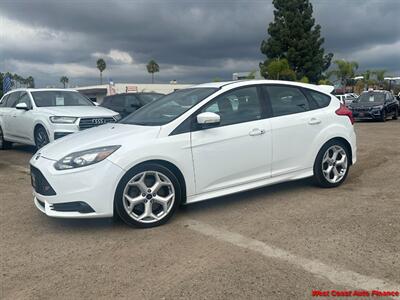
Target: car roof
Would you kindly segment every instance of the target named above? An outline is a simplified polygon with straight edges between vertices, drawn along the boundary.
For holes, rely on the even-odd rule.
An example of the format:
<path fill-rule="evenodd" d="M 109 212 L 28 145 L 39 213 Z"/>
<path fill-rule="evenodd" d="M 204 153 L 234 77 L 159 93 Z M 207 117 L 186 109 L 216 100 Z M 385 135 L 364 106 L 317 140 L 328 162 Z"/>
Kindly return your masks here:
<path fill-rule="evenodd" d="M 330 94 L 334 88 L 333 86 L 325 85 L 317 85 L 305 83 L 291 81 L 275 80 L 239 80 L 235 81 L 214 82 L 195 85 L 188 88 L 216 88 L 220 89 L 225 88 L 230 89 L 243 86 L 258 84 L 267 84 L 288 85 L 302 87 L 312 89 L 326 94 Z"/>

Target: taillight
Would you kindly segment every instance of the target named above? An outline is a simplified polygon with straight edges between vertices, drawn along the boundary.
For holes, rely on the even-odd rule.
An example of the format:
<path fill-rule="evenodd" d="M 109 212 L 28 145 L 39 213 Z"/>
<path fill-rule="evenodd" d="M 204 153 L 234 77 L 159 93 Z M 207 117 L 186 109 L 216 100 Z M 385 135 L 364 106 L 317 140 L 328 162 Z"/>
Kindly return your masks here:
<path fill-rule="evenodd" d="M 344 104 L 340 104 L 340 106 L 335 112 L 336 114 L 341 116 L 345 116 L 349 117 L 350 120 L 353 125 L 355 121 L 351 110 L 348 109 Z"/>

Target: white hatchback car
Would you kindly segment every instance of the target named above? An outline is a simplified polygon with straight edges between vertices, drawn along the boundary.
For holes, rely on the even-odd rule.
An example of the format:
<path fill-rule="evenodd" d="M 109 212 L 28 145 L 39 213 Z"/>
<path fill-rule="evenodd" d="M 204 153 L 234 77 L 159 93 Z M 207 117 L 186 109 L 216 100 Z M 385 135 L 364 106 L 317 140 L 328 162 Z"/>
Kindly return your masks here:
<path fill-rule="evenodd" d="M 177 91 L 151 103 L 116 124 L 110 124 L 80 132 L 48 145 L 35 154 L 30 163 L 34 193 L 34 201 L 38 209 L 51 217 L 77 218 L 110 217 L 116 212 L 127 224 L 143 227 L 149 227 L 159 225 L 167 221 L 181 203 L 190 203 L 281 182 L 313 176 L 321 187 L 336 187 L 344 181 L 352 164 L 356 162 L 356 137 L 353 128 L 352 113 L 323 87 L 293 82 L 260 80 L 204 84 Z"/>
<path fill-rule="evenodd" d="M 9 147 L 12 142 L 34 145 L 40 148 L 54 140 L 75 132 L 92 127 L 111 122 L 115 122 L 120 119 L 119 114 L 111 110 L 94 105 L 93 102 L 86 98 L 78 92 L 74 90 L 58 89 L 18 89 L 7 93 L 0 99 L 0 150 Z"/>

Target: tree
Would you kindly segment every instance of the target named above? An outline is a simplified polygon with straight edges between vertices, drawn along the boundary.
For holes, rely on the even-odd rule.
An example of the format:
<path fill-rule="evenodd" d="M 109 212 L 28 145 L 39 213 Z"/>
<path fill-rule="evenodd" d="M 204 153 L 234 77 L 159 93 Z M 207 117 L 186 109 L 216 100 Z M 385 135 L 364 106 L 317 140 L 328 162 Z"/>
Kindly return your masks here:
<path fill-rule="evenodd" d="M 321 75 L 330 65 L 333 54 L 331 53 L 324 55 L 324 48 L 322 48 L 324 41 L 320 36 L 321 25 L 315 25 L 315 20 L 312 16 L 313 11 L 311 3 L 307 0 L 273 0 L 274 8 L 274 21 L 269 24 L 268 30 L 269 36 L 267 40 L 263 40 L 261 46 L 261 52 L 266 55 L 267 59 L 261 65 L 268 65 L 270 60 L 275 59 L 287 59 L 290 67 L 295 73 L 297 78 L 308 77 L 310 81 L 314 83 L 321 79 Z M 260 67 L 262 76 L 266 77 L 265 70 L 267 69 Z"/>
<path fill-rule="evenodd" d="M 160 70 L 160 68 L 156 61 L 152 59 L 153 60 L 150 60 L 146 67 L 147 67 L 147 71 L 152 74 L 152 83 L 154 83 L 154 73 L 159 72 Z"/>
<path fill-rule="evenodd" d="M 292 81 L 296 79 L 296 75 L 294 71 L 290 69 L 289 62 L 285 59 L 273 59 L 269 61 L 267 65 L 260 66 L 265 78 L 273 79 L 278 80 L 290 80 Z"/>
<path fill-rule="evenodd" d="M 64 88 L 66 88 L 66 86 L 69 82 L 69 78 L 66 76 L 62 76 L 60 79 L 60 81 L 63 85 Z"/>
<path fill-rule="evenodd" d="M 298 81 L 304 83 L 309 83 L 309 79 L 305 76 L 304 76 Z"/>
<path fill-rule="evenodd" d="M 386 72 L 386 70 L 375 70 L 371 72 L 376 76 L 376 79 L 379 85 L 382 86 L 384 83 L 384 79 Z"/>
<path fill-rule="evenodd" d="M 328 73 L 329 77 L 334 76 L 340 81 L 344 89 L 347 85 L 348 85 L 351 79 L 355 76 L 355 72 L 358 68 L 358 63 L 354 61 L 337 60 L 333 62 L 337 65 L 337 69 L 333 70 Z"/>
<path fill-rule="evenodd" d="M 28 76 L 26 80 L 26 81 L 28 88 L 35 88 L 35 82 L 33 77 L 32 76 Z"/>
<path fill-rule="evenodd" d="M 104 59 L 100 58 L 101 59 L 98 59 L 96 64 L 98 69 L 100 72 L 100 84 L 102 84 L 102 73 L 106 68 L 106 61 L 105 63 Z"/>

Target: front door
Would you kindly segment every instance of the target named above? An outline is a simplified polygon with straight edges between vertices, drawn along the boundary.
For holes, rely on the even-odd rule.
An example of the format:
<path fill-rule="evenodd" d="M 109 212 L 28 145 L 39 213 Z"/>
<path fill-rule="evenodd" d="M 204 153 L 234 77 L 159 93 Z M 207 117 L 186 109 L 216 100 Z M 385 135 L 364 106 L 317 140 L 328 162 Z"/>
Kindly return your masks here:
<path fill-rule="evenodd" d="M 214 112 L 220 115 L 221 121 L 217 127 L 205 129 L 198 128 L 191 133 L 191 142 L 196 184 L 196 193 L 200 194 L 253 182 L 270 177 L 272 155 L 270 121 L 265 118 L 265 109 L 260 96 L 259 89 L 255 86 L 235 89 L 219 96 L 212 100 L 199 112 Z"/>

